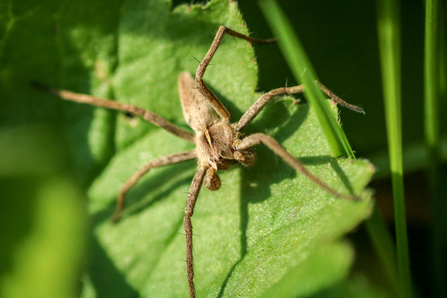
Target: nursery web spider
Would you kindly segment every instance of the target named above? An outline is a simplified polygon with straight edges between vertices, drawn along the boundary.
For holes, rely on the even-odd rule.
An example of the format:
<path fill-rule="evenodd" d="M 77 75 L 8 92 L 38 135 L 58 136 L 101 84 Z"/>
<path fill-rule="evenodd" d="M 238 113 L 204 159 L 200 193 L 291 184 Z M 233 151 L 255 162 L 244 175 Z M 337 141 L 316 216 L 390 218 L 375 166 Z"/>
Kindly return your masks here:
<path fill-rule="evenodd" d="M 193 231 L 191 220 L 198 195 L 203 183 L 208 190 L 215 191 L 221 187 L 221 181 L 216 172 L 220 170 L 226 170 L 231 166 L 239 162 L 246 166 L 254 164 L 256 160 L 255 153 L 249 148 L 261 143 L 265 145 L 297 171 L 307 176 L 310 180 L 330 194 L 338 198 L 352 200 L 356 199 L 355 195 L 341 194 L 332 188 L 318 178 L 308 170 L 273 138 L 262 133 L 257 133 L 244 137 L 241 133 L 245 126 L 251 122 L 273 97 L 280 95 L 287 95 L 303 92 L 304 86 L 287 87 L 275 89 L 262 95 L 243 115 L 238 122 L 231 123 L 228 111 L 206 85 L 202 79 L 207 67 L 226 33 L 252 43 L 262 44 L 275 42 L 275 39 L 262 40 L 243 35 L 221 25 L 208 52 L 197 69 L 194 80 L 188 72 L 182 72 L 178 78 L 178 88 L 184 117 L 189 126 L 193 129 L 194 133 L 185 130 L 176 126 L 160 116 L 150 111 L 131 105 L 91 96 L 52 88 L 37 84 L 36 86 L 64 99 L 127 112 L 139 116 L 179 137 L 196 145 L 195 150 L 163 156 L 141 167 L 121 188 L 118 196 L 116 210 L 112 218 L 113 221 L 118 221 L 121 216 L 125 202 L 125 194 L 150 169 L 194 159 L 198 159 L 198 167 L 191 184 L 185 208 L 184 225 L 186 240 L 186 268 L 189 287 L 190 297 L 195 297 L 193 258 L 193 243 L 192 239 Z M 319 87 L 334 101 L 346 107 L 362 113 L 362 108 L 348 104 L 324 86 L 318 82 Z"/>

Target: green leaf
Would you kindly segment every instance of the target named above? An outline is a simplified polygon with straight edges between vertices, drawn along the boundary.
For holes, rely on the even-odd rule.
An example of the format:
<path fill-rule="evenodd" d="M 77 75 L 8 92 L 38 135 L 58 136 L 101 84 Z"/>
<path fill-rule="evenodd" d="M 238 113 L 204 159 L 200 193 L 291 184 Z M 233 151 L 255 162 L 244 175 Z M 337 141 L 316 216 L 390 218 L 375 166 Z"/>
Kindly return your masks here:
<path fill-rule="evenodd" d="M 352 250 L 346 243 L 332 243 L 328 244 L 322 243 L 320 246 L 316 247 L 313 253 L 303 262 L 298 266 L 290 268 L 286 275 L 281 281 L 266 292 L 262 297 L 298 297 L 307 296 L 314 293 L 323 286 L 327 286 L 333 284 L 335 278 L 337 282 L 344 275 L 340 275 L 341 272 L 346 273 L 349 269 L 353 255 Z"/>
<path fill-rule="evenodd" d="M 224 186 L 217 192 L 202 191 L 193 217 L 196 278 L 199 296 L 212 295 L 224 292 L 224 296 L 233 297 L 237 294 L 250 292 L 252 297 L 257 297 L 280 280 L 291 267 L 299 267 L 315 253 L 315 249 L 337 239 L 355 226 L 370 213 L 370 202 L 349 202 L 332 198 L 304 177 L 298 174 L 275 155 L 263 147 L 257 148 L 258 164 L 248 169 L 232 169 L 220 175 Z M 119 188 L 142 164 L 159 156 L 187 149 L 190 145 L 162 131 L 158 131 L 140 140 L 127 149 L 118 153 L 100 177 L 94 183 L 89 193 L 92 199 L 91 210 L 95 215 L 97 226 L 96 234 L 108 257 L 95 256 L 94 273 L 105 272 L 111 259 L 118 272 L 125 272 L 130 285 L 151 296 L 186 296 L 187 290 L 184 262 L 183 206 L 196 165 L 192 162 L 153 170 L 129 194 L 129 206 L 121 223 L 114 225 L 106 220 L 112 213 Z M 258 122 L 258 127 L 280 138 L 293 130 L 294 124 L 298 123 L 299 127 L 297 132 L 282 142 L 295 156 L 300 156 L 302 161 L 319 177 L 340 191 L 360 193 L 375 169 L 367 161 L 335 160 L 329 156 L 330 150 L 321 133 L 314 113 L 305 105 L 296 106 L 291 102 L 282 101 L 272 105 L 265 114 L 271 119 L 281 119 L 285 123 L 271 129 Z M 324 275 L 320 280 L 314 276 L 309 278 L 315 285 L 313 291 L 328 283 Z M 334 270 L 333 280 L 341 278 L 347 270 Z M 327 274 L 331 267 L 327 264 L 319 268 Z M 349 266 L 352 256 L 345 260 L 344 266 Z M 154 146 L 161 138 L 164 142 Z"/>
<path fill-rule="evenodd" d="M 83 297 L 186 297 L 188 293 L 185 268 L 185 250 L 183 226 L 184 204 L 196 166 L 193 161 L 152 170 L 129 192 L 127 207 L 122 221 L 114 225 L 109 222 L 120 186 L 143 164 L 163 155 L 193 149 L 192 145 L 140 119 L 130 118 L 123 114 L 63 101 L 27 87 L 28 81 L 32 80 L 76 92 L 111 98 L 143 107 L 159 114 L 178 125 L 187 128 L 178 100 L 177 76 L 184 69 L 194 74 L 200 60 L 205 55 L 219 26 L 224 25 L 244 34 L 249 33 L 237 8 L 237 3 L 224 0 L 212 1 L 205 6 L 180 6 L 170 11 L 170 1 L 95 2 L 94 8 L 80 1 L 50 8 L 29 7 L 29 18 L 42 19 L 45 30 L 37 26 L 38 36 L 45 36 L 45 40 L 34 39 L 38 47 L 35 60 L 3 60 L 2 94 L 7 100 L 1 113 L 9 123 L 52 121 L 64 131 L 74 170 L 81 181 L 89 187 L 90 209 L 93 219 L 93 231 L 88 272 L 84 281 Z M 198 297 L 260 297 L 293 272 L 304 279 L 289 291 L 309 294 L 342 279 L 346 274 L 353 258 L 352 251 L 338 240 L 368 216 L 371 210 L 370 191 L 363 191 L 375 168 L 366 160 L 333 159 L 314 112 L 305 104 L 296 104 L 290 97 L 270 103 L 245 132 L 263 132 L 273 136 L 322 180 L 341 192 L 358 194 L 363 198 L 362 202 L 343 201 L 332 197 L 292 169 L 273 153 L 262 146 L 257 147 L 258 164 L 248 169 L 237 166 L 221 174 L 222 188 L 215 193 L 202 189 L 192 221 L 194 228 L 195 280 Z M 244 41 L 226 37 L 207 70 L 204 79 L 227 107 L 235 122 L 260 95 L 255 92 L 257 81 L 257 69 L 252 46 Z M 19 20 L 14 23 L 3 48 L 21 44 L 13 36 L 21 36 Z M 25 66 L 31 62 L 43 68 L 35 67 L 37 73 L 29 73 Z M 341 256 L 340 260 L 321 265 L 324 258 Z M 309 284 L 307 292 L 295 290 L 304 283 Z M 8 61 L 16 61 L 19 68 L 11 66 Z M 20 115 L 21 119 L 15 119 L 10 115 Z M 23 56 L 30 55 L 24 48 Z"/>

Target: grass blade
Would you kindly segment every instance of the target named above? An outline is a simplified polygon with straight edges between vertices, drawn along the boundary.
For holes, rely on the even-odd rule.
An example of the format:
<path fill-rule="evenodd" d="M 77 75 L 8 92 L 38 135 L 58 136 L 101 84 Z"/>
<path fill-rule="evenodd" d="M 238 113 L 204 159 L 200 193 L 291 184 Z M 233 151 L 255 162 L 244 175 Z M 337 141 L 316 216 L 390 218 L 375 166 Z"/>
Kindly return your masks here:
<path fill-rule="evenodd" d="M 394 204 L 397 248 L 397 260 L 399 273 L 400 289 L 400 294 L 404 297 L 413 297 L 410 269 L 404 195 L 403 186 L 402 138 L 401 133 L 401 64 L 400 51 L 400 19 L 398 1 L 377 0 L 378 27 L 379 47 L 381 63 L 383 87 L 387 128 L 388 144 L 390 155 L 391 166 Z"/>

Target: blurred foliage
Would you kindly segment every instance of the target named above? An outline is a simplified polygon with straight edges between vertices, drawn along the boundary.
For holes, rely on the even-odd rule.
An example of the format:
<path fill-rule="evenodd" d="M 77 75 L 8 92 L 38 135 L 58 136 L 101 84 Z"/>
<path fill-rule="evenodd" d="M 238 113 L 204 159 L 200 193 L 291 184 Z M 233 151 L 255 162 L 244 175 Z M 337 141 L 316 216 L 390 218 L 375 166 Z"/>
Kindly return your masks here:
<path fill-rule="evenodd" d="M 77 297 L 79 293 L 78 285 L 85 257 L 86 210 L 82 194 L 67 172 L 66 162 L 55 132 L 48 126 L 27 126 L 21 127 L 0 129 L 0 198 L 0 209 L 2 213 L 0 220 L 1 231 L 0 236 L 0 297 L 5 298 L 34 297 Z"/>

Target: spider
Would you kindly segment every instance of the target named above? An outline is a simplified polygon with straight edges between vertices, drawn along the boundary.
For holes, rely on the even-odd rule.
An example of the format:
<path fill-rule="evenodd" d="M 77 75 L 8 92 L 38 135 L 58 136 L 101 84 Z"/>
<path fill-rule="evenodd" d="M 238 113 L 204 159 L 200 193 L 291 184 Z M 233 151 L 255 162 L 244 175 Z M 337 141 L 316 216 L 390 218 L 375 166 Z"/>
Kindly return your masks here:
<path fill-rule="evenodd" d="M 210 90 L 203 81 L 205 71 L 226 33 L 252 43 L 262 44 L 273 43 L 275 39 L 262 40 L 241 34 L 221 25 L 209 50 L 197 69 L 195 79 L 187 72 L 182 72 L 178 78 L 178 87 L 183 114 L 188 125 L 193 129 L 194 133 L 185 130 L 176 126 L 157 114 L 139 107 L 109 100 L 52 88 L 35 83 L 35 86 L 67 100 L 123 111 L 139 116 L 148 121 L 187 141 L 195 144 L 196 148 L 191 151 L 173 154 L 161 157 L 143 166 L 128 180 L 122 186 L 119 193 L 115 212 L 111 219 L 115 222 L 120 219 L 125 205 L 125 193 L 145 174 L 151 169 L 194 159 L 198 161 L 197 170 L 193 178 L 187 198 L 185 209 L 184 226 L 186 241 L 186 268 L 190 297 L 195 297 L 193 258 L 193 227 L 191 221 L 196 203 L 202 184 L 210 191 L 217 191 L 221 186 L 221 181 L 216 172 L 220 170 L 226 170 L 234 164 L 240 163 L 246 166 L 252 166 L 256 161 L 256 155 L 250 148 L 261 143 L 278 155 L 288 164 L 297 171 L 307 176 L 310 180 L 330 194 L 338 198 L 352 200 L 358 199 L 353 195 L 341 194 L 322 181 L 308 170 L 273 138 L 263 133 L 257 133 L 244 137 L 241 132 L 275 96 L 295 94 L 305 91 L 303 85 L 275 89 L 262 95 L 243 115 L 238 122 L 230 123 L 230 114 L 220 101 Z M 350 104 L 341 99 L 322 84 L 317 82 L 322 91 L 326 93 L 332 100 L 346 107 L 359 112 L 364 112 L 361 108 Z"/>

